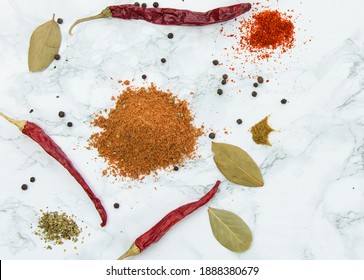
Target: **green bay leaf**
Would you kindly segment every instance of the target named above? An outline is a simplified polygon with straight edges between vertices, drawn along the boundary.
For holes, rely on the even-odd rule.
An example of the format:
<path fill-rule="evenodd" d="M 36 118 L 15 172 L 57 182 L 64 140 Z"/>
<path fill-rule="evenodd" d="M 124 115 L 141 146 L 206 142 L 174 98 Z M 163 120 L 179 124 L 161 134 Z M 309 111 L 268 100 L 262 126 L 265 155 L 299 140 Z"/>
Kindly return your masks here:
<path fill-rule="evenodd" d="M 214 154 L 214 160 L 218 168 L 223 175 L 230 181 L 237 184 L 250 187 L 260 187 L 264 185 L 264 183 L 260 169 L 254 161 L 245 151 L 238 147 L 230 144 L 212 142 L 212 150 Z"/>
<path fill-rule="evenodd" d="M 41 71 L 45 69 L 51 64 L 54 59 L 54 56 L 59 52 L 61 41 L 61 34 L 59 25 L 54 21 L 54 14 L 52 20 L 45 23 L 36 28 L 33 32 L 30 39 L 30 43 L 28 53 L 28 63 L 29 71 L 33 72 L 37 72 Z"/>
<path fill-rule="evenodd" d="M 250 229 L 246 223 L 237 215 L 229 211 L 219 209 L 211 208 L 211 206 L 208 210 L 209 218 L 212 231 L 214 236 L 219 243 L 226 248 L 234 252 L 243 252 L 247 250 L 250 246 L 252 242 L 252 234 Z"/>

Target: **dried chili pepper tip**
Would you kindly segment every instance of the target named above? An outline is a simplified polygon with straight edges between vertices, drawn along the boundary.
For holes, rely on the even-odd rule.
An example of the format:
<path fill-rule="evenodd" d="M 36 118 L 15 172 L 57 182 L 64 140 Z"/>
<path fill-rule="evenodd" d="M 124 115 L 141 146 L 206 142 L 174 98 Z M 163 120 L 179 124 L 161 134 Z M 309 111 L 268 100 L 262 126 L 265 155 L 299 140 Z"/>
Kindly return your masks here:
<path fill-rule="evenodd" d="M 222 95 L 223 94 L 223 90 L 222 89 L 218 89 L 217 92 L 218 95 Z"/>
<path fill-rule="evenodd" d="M 167 37 L 170 39 L 172 39 L 174 37 L 173 33 L 168 33 Z"/>
<path fill-rule="evenodd" d="M 254 91 L 250 94 L 254 97 L 258 96 L 257 95 L 257 92 L 255 91 Z"/>
<path fill-rule="evenodd" d="M 259 76 L 257 79 L 258 83 L 261 84 L 265 81 L 264 80 L 263 77 Z"/>
<path fill-rule="evenodd" d="M 27 190 L 28 188 L 27 184 L 22 184 L 21 189 L 23 190 Z"/>
<path fill-rule="evenodd" d="M 142 3 L 141 7 L 142 5 L 142 8 L 146 8 L 147 6 L 147 4 L 146 3 Z"/>
<path fill-rule="evenodd" d="M 215 66 L 219 64 L 219 61 L 218 60 L 213 60 L 212 62 L 214 66 L 215 64 Z"/>
<path fill-rule="evenodd" d="M 57 21 L 58 24 L 62 24 L 63 23 L 63 19 L 62 18 L 58 18 Z"/>
<path fill-rule="evenodd" d="M 210 133 L 209 136 L 210 139 L 214 139 L 216 135 L 214 134 L 216 133 Z"/>
<path fill-rule="evenodd" d="M 161 60 L 162 63 L 165 63 L 166 61 L 165 57 L 164 59 L 163 57 Z"/>
<path fill-rule="evenodd" d="M 58 60 L 62 57 L 58 54 L 56 54 L 54 57 L 55 60 Z"/>
<path fill-rule="evenodd" d="M 143 74 L 142 76 L 142 80 L 143 78 L 145 80 L 147 77 L 147 75 Z"/>
<path fill-rule="evenodd" d="M 73 125 L 73 123 L 72 122 L 68 122 L 67 125 L 68 127 L 72 127 Z"/>
<path fill-rule="evenodd" d="M 35 180 L 35 177 L 30 177 L 30 182 L 33 182 L 31 183 L 35 182 L 36 178 Z"/>
<path fill-rule="evenodd" d="M 236 120 L 237 124 L 240 124 L 238 125 L 242 124 L 242 120 L 241 119 L 238 119 Z"/>
<path fill-rule="evenodd" d="M 228 75 L 227 74 L 223 74 L 222 77 L 225 81 L 226 80 L 228 79 Z"/>
<path fill-rule="evenodd" d="M 65 117 L 65 112 L 61 111 L 58 113 L 59 118 L 60 117 L 61 118 Z"/>
<path fill-rule="evenodd" d="M 282 99 L 281 102 L 281 104 L 286 104 L 287 103 L 287 99 Z"/>
<path fill-rule="evenodd" d="M 118 209 L 120 207 L 119 203 L 114 203 L 114 205 L 113 205 L 115 209 Z"/>
<path fill-rule="evenodd" d="M 173 170 L 176 171 L 180 170 L 179 169 L 179 167 L 178 166 L 174 166 Z"/>
<path fill-rule="evenodd" d="M 158 2 L 154 2 L 153 5 L 154 8 L 158 8 L 159 7 L 159 3 Z"/>
<path fill-rule="evenodd" d="M 258 83 L 253 83 L 253 86 L 257 88 L 259 85 Z"/>
<path fill-rule="evenodd" d="M 135 2 L 134 5 L 135 6 L 139 7 L 140 6 L 139 2 Z"/>

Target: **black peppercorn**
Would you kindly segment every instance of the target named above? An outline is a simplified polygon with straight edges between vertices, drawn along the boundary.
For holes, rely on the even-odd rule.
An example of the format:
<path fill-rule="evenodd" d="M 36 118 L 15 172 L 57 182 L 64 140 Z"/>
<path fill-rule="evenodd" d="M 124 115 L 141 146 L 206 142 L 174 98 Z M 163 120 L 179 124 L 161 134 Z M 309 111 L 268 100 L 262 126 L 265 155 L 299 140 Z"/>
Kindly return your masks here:
<path fill-rule="evenodd" d="M 216 133 L 210 133 L 209 136 L 210 139 L 214 139 L 216 135 L 214 134 Z"/>
<path fill-rule="evenodd" d="M 287 102 L 287 100 L 286 99 L 282 99 L 281 102 L 281 104 L 286 104 Z"/>
<path fill-rule="evenodd" d="M 135 6 L 139 7 L 140 6 L 139 2 L 135 2 L 134 5 Z"/>
<path fill-rule="evenodd" d="M 221 84 L 224 85 L 227 83 L 227 80 L 225 79 L 221 81 Z"/>
<path fill-rule="evenodd" d="M 164 59 L 163 57 L 161 60 L 162 63 L 165 63 L 166 61 L 165 57 Z"/>
<path fill-rule="evenodd" d="M 27 184 L 23 184 L 21 187 L 22 190 L 27 190 L 28 188 Z"/>
<path fill-rule="evenodd" d="M 59 117 L 61 118 L 65 117 L 65 113 L 62 111 L 61 110 L 58 114 Z"/>
<path fill-rule="evenodd" d="M 30 182 L 33 182 L 31 183 L 35 182 L 35 177 L 31 177 L 30 180 Z"/>
<path fill-rule="evenodd" d="M 219 64 L 219 61 L 218 60 L 213 60 L 212 62 L 214 66 L 215 64 L 215 66 Z"/>
<path fill-rule="evenodd" d="M 159 3 L 158 2 L 154 2 L 153 5 L 154 8 L 158 8 L 159 7 Z"/>
<path fill-rule="evenodd" d="M 142 80 L 143 78 L 145 80 L 147 77 L 144 73 L 142 76 Z"/>
<path fill-rule="evenodd" d="M 62 57 L 58 54 L 56 54 L 54 57 L 55 60 L 58 60 Z"/>
<path fill-rule="evenodd" d="M 255 91 L 254 91 L 251 93 L 253 97 L 256 97 L 257 96 L 257 92 Z"/>
<path fill-rule="evenodd" d="M 176 171 L 180 170 L 179 169 L 179 167 L 178 166 L 174 166 L 173 170 Z"/>
<path fill-rule="evenodd" d="M 264 81 L 263 77 L 259 76 L 257 79 L 258 83 L 262 84 Z"/>
<path fill-rule="evenodd" d="M 167 37 L 170 39 L 172 39 L 174 37 L 173 33 L 168 33 Z"/>
<path fill-rule="evenodd" d="M 147 6 L 147 4 L 146 3 L 142 3 L 141 7 L 142 5 L 142 8 L 146 8 Z"/>
<path fill-rule="evenodd" d="M 228 79 L 228 75 L 227 74 L 223 74 L 222 77 L 224 80 Z"/>
<path fill-rule="evenodd" d="M 28 112 L 31 113 L 35 110 L 32 109 Z"/>
<path fill-rule="evenodd" d="M 68 122 L 67 125 L 68 127 L 72 127 L 73 125 L 73 123 L 72 122 Z"/>
<path fill-rule="evenodd" d="M 218 95 L 222 95 L 223 94 L 223 90 L 222 89 L 218 89 L 217 92 Z"/>
<path fill-rule="evenodd" d="M 236 120 L 237 124 L 240 124 L 238 125 L 242 124 L 242 120 L 241 119 L 238 119 Z"/>
<path fill-rule="evenodd" d="M 114 203 L 114 205 L 113 205 L 115 209 L 118 209 L 120 205 L 118 204 L 120 203 Z"/>
<path fill-rule="evenodd" d="M 58 24 L 62 24 L 63 23 L 63 19 L 62 18 L 58 18 L 57 21 Z"/>
<path fill-rule="evenodd" d="M 253 86 L 257 88 L 259 85 L 258 83 L 253 83 Z"/>

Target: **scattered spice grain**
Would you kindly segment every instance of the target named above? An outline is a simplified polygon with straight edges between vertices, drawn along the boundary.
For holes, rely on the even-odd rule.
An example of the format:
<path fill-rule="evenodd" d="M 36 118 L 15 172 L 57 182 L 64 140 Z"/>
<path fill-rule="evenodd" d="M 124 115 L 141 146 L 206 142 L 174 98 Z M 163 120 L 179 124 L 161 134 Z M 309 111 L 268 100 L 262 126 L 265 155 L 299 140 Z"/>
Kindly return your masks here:
<path fill-rule="evenodd" d="M 30 182 L 34 183 L 36 179 L 34 178 L 36 177 L 30 177 Z"/>
<path fill-rule="evenodd" d="M 212 62 L 214 66 L 215 64 L 215 66 L 219 64 L 219 61 L 218 60 L 213 60 Z"/>
<path fill-rule="evenodd" d="M 114 203 L 114 205 L 113 205 L 115 209 L 118 209 L 120 207 L 119 203 Z"/>
<path fill-rule="evenodd" d="M 68 122 L 67 125 L 68 127 L 72 127 L 73 125 L 73 123 L 72 122 Z"/>
<path fill-rule="evenodd" d="M 27 190 L 28 188 L 27 184 L 22 184 L 21 189 L 23 190 Z"/>
<path fill-rule="evenodd" d="M 258 83 L 261 84 L 265 81 L 264 80 L 263 77 L 259 76 L 257 79 Z"/>
<path fill-rule="evenodd" d="M 222 89 L 218 89 L 217 92 L 218 95 L 222 95 L 223 94 L 223 90 Z"/>
<path fill-rule="evenodd" d="M 129 87 L 114 99 L 116 103 L 115 107 L 110 110 L 107 117 L 98 114 L 91 125 L 101 128 L 100 132 L 93 134 L 90 139 L 89 146 L 97 149 L 99 154 L 108 163 L 108 167 L 102 174 L 109 175 L 128 177 L 134 179 L 142 179 L 153 172 L 173 166 L 182 164 L 184 160 L 195 158 L 195 153 L 198 137 L 202 135 L 202 130 L 193 125 L 194 118 L 191 113 L 185 100 L 180 100 L 170 92 L 164 92 L 158 89 L 153 84 L 147 88 L 133 88 Z"/>
<path fill-rule="evenodd" d="M 62 18 L 58 18 L 57 21 L 58 24 L 62 24 L 63 23 L 63 19 Z"/>
<path fill-rule="evenodd" d="M 170 39 L 172 39 L 174 37 L 173 33 L 168 33 L 167 37 Z"/>
<path fill-rule="evenodd" d="M 140 5 L 140 3 L 139 2 L 135 2 L 134 5 L 135 6 L 139 7 Z"/>
<path fill-rule="evenodd" d="M 174 166 L 173 170 L 176 171 L 180 170 L 179 169 L 179 167 L 178 166 Z"/>
<path fill-rule="evenodd" d="M 146 3 L 142 3 L 141 7 L 142 5 L 142 8 L 146 8 L 147 6 L 147 4 Z"/>
<path fill-rule="evenodd" d="M 256 89 L 259 85 L 259 84 L 255 82 L 254 84 L 253 82 L 253 85 Z"/>
<path fill-rule="evenodd" d="M 61 118 L 65 117 L 65 112 L 61 111 L 58 113 L 59 118 L 60 117 Z"/>
<path fill-rule="evenodd" d="M 147 77 L 144 73 L 142 76 L 142 80 L 143 78 L 145 80 Z"/>
<path fill-rule="evenodd" d="M 55 60 L 58 60 L 62 57 L 58 54 L 56 54 L 54 57 Z"/>
<path fill-rule="evenodd" d="M 255 91 L 254 91 L 250 94 L 254 97 L 258 96 L 257 95 L 257 92 Z"/>
<path fill-rule="evenodd" d="M 287 99 L 282 99 L 281 102 L 281 104 L 286 104 L 287 103 Z"/>
<path fill-rule="evenodd" d="M 223 79 L 221 82 L 222 85 L 225 85 L 227 82 L 227 80 Z"/>
<path fill-rule="evenodd" d="M 153 5 L 154 8 L 158 8 L 159 7 L 159 3 L 158 2 L 154 2 Z"/>
<path fill-rule="evenodd" d="M 274 131 L 274 129 L 268 124 L 268 120 L 269 116 L 266 116 L 265 118 L 256 124 L 252 127 L 251 126 L 250 132 L 252 133 L 252 137 L 254 142 L 261 145 L 272 146 L 268 138 L 270 133 Z"/>
<path fill-rule="evenodd" d="M 164 59 L 163 57 L 161 60 L 162 63 L 165 63 L 166 61 L 165 57 Z"/>
<path fill-rule="evenodd" d="M 210 139 L 215 139 L 216 135 L 215 133 L 210 133 L 209 136 Z"/>
<path fill-rule="evenodd" d="M 237 119 L 236 123 L 237 121 L 237 124 L 241 125 L 239 124 L 242 124 L 242 120 L 241 119 Z"/>
<path fill-rule="evenodd" d="M 222 77 L 225 81 L 226 80 L 228 79 L 228 75 L 227 74 L 223 74 Z"/>

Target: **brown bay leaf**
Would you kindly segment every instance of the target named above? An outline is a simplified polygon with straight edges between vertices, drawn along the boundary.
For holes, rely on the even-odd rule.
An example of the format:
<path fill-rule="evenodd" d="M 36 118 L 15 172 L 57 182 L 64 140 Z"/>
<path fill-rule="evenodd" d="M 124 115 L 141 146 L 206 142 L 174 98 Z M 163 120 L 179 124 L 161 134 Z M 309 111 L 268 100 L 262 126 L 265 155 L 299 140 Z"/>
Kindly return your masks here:
<path fill-rule="evenodd" d="M 246 223 L 237 215 L 229 211 L 219 209 L 211 208 L 211 206 L 208 210 L 209 218 L 212 231 L 214 236 L 221 245 L 230 250 L 234 252 L 243 252 L 247 250 L 250 246 L 252 242 L 252 234 L 250 229 Z"/>
<path fill-rule="evenodd" d="M 264 185 L 264 182 L 259 168 L 252 158 L 243 150 L 236 146 L 228 144 L 212 142 L 212 150 L 214 154 L 214 160 L 218 168 L 223 175 L 230 181 L 237 184 L 250 187 L 260 187 Z"/>
<path fill-rule="evenodd" d="M 45 69 L 51 64 L 54 59 L 54 56 L 59 52 L 61 41 L 61 33 L 59 25 L 54 21 L 54 14 L 52 20 L 45 23 L 36 28 L 33 32 L 30 39 L 30 44 L 28 52 L 28 63 L 29 71 L 33 72 L 37 72 L 41 71 Z"/>

